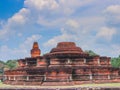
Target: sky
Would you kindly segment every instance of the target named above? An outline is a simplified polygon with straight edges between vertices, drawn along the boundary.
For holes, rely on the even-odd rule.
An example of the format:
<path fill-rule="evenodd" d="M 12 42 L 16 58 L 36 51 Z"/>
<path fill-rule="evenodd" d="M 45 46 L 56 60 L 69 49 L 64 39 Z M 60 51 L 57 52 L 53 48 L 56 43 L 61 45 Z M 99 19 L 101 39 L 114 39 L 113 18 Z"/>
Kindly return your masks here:
<path fill-rule="evenodd" d="M 0 60 L 7 61 L 7 60 L 24 58 L 26 57 L 30 57 L 30 51 L 32 47 L 33 42 L 37 41 L 41 50 L 41 55 L 50 52 L 51 49 L 56 46 L 58 42 L 64 42 L 66 41 L 71 42 L 75 42 L 77 46 L 81 47 L 84 51 L 87 50 L 91 50 L 102 56 L 116 57 L 120 55 L 120 0 L 1 0 L 0 3 Z"/>

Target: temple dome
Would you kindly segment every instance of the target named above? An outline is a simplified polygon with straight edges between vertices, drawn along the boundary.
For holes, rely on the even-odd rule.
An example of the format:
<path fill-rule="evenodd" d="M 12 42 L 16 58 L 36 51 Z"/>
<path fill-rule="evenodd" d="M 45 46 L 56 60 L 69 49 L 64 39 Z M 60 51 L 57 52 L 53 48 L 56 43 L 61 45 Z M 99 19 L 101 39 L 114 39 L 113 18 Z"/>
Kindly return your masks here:
<path fill-rule="evenodd" d="M 76 47 L 76 44 L 73 42 L 61 42 L 57 44 L 57 47 L 52 49 L 50 53 L 83 53 L 83 51 L 80 47 Z"/>

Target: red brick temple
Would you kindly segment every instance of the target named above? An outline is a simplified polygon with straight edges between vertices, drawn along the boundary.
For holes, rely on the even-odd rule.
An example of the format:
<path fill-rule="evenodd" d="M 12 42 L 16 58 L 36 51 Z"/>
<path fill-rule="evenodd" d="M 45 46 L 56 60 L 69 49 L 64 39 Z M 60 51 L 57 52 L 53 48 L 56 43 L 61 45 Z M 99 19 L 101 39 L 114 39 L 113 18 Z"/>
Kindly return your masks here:
<path fill-rule="evenodd" d="M 5 78 L 4 82 L 5 84 L 22 85 L 71 85 L 91 83 L 99 83 L 120 82 L 120 72 L 119 68 L 116 68 L 112 67 L 110 62 L 111 58 L 109 57 L 94 56 L 90 56 L 89 54 L 84 52 L 81 48 L 76 46 L 74 42 L 61 42 L 57 44 L 57 47 L 53 48 L 49 53 L 45 54 L 42 56 L 40 56 L 41 52 L 41 51 L 37 42 L 34 42 L 33 47 L 31 51 L 31 57 L 23 59 L 18 60 L 19 67 L 18 68 L 13 70 L 9 70 L 5 71 L 4 80 Z"/>

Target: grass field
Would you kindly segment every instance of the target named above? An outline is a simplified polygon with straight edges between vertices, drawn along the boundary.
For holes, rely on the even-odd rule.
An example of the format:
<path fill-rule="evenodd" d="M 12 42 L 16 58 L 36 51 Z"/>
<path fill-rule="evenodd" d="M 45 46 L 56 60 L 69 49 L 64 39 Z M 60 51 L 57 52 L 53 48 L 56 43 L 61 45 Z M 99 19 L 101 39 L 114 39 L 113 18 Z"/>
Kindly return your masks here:
<path fill-rule="evenodd" d="M 51 86 L 23 86 L 13 85 L 9 85 L 3 84 L 1 81 L 0 84 L 0 88 L 25 88 L 23 89 L 28 88 L 35 88 L 33 89 L 41 88 L 74 88 L 87 87 L 114 87 L 112 88 L 117 87 L 119 87 L 120 89 L 120 83 L 112 83 L 98 84 L 84 84 L 80 85 L 66 86 L 53 86 L 55 87 Z"/>

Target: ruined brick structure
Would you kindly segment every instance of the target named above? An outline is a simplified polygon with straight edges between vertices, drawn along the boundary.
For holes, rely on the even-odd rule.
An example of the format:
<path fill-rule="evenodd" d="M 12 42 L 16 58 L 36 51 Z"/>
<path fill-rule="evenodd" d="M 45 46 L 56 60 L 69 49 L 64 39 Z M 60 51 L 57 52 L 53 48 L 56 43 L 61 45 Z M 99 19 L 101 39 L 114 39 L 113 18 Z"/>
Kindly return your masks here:
<path fill-rule="evenodd" d="M 8 84 L 27 85 L 71 85 L 87 83 L 95 83 L 116 82 L 120 82 L 120 72 L 119 68 L 114 68 L 111 66 L 110 59 L 112 58 L 108 57 L 94 56 L 90 56 L 89 54 L 84 52 L 81 48 L 76 46 L 74 42 L 62 42 L 58 43 L 57 47 L 52 49 L 50 52 L 50 53 L 45 54 L 42 56 L 40 56 L 41 51 L 40 50 L 37 42 L 34 42 L 33 47 L 33 48 L 31 51 L 31 57 L 23 59 L 18 60 L 19 67 L 17 69 L 11 70 L 6 71 L 4 76 L 5 78 L 4 83 Z"/>

